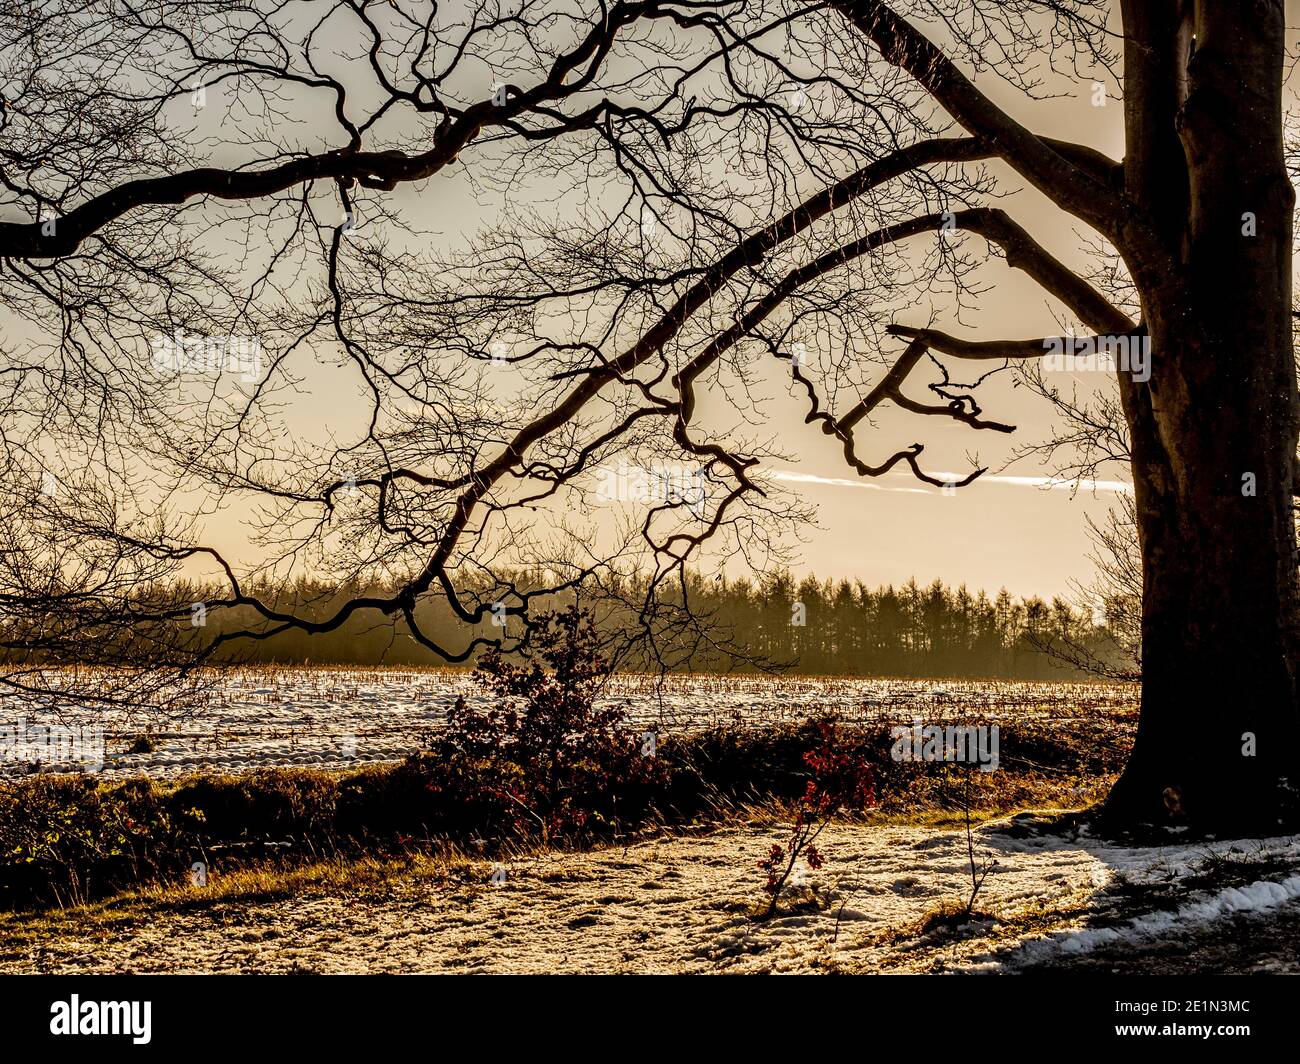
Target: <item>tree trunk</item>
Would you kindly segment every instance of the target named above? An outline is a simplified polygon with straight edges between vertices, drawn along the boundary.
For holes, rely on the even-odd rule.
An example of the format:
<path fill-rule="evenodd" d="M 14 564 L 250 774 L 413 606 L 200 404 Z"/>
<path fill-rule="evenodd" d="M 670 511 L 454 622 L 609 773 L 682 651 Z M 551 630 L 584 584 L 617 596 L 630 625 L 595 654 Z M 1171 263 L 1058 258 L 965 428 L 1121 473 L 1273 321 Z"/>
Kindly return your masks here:
<path fill-rule="evenodd" d="M 1293 192 L 1285 164 L 1282 121 L 1283 16 L 1281 2 L 1200 2 L 1186 7 L 1186 19 L 1175 36 L 1192 56 L 1174 121 L 1185 157 L 1177 161 L 1153 151 L 1126 162 L 1126 184 L 1136 199 L 1164 196 L 1165 240 L 1183 266 L 1176 275 L 1142 279 L 1139 284 L 1151 347 L 1151 379 L 1146 385 L 1121 377 L 1132 440 L 1135 489 L 1144 571 L 1142 709 L 1134 755 L 1106 804 L 1111 823 L 1187 823 L 1206 831 L 1273 831 L 1296 814 L 1300 767 L 1293 759 L 1300 727 L 1297 652 L 1300 648 L 1300 611 L 1293 502 L 1294 465 L 1300 417 L 1291 329 Z M 1150 108 L 1127 131 L 1132 135 L 1154 119 Z M 1170 221 L 1169 197 L 1184 208 L 1181 222 Z"/>

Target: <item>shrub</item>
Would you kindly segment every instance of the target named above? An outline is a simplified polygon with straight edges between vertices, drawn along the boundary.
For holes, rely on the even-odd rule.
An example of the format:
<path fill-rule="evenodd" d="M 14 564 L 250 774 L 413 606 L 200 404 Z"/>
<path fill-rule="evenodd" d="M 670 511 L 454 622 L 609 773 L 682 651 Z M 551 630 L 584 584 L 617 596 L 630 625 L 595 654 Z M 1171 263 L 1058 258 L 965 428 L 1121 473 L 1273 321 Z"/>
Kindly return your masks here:
<path fill-rule="evenodd" d="M 505 762 L 461 757 L 448 757 L 436 750 L 411 756 L 401 763 L 350 776 L 340 782 L 335 824 L 340 838 L 367 841 L 437 837 L 456 841 L 471 838 L 506 839 L 515 835 L 516 807 L 505 796 L 517 788 L 517 770 Z"/>
<path fill-rule="evenodd" d="M 47 897 L 56 904 L 73 904 L 87 900 L 117 883 L 151 877 L 157 870 L 156 856 L 171 849 L 172 819 L 148 780 L 138 779 L 103 788 L 96 781 L 79 777 L 36 778 L 24 782 L 22 787 L 0 789 L 0 863 L 3 867 L 3 894 Z"/>
<path fill-rule="evenodd" d="M 474 772 L 453 771 L 451 792 L 481 805 L 504 802 L 513 810 L 512 830 L 519 835 L 540 834 L 542 838 L 575 837 L 616 827 L 621 816 L 643 817 L 667 776 L 651 750 L 643 750 L 642 738 L 626 727 L 621 709 L 597 709 L 593 702 L 608 672 L 590 614 L 576 606 L 538 617 L 534 637 L 540 659 L 525 666 L 509 664 L 494 650 L 483 657 L 475 673 L 502 703 L 485 711 L 470 708 L 463 697 L 457 700 L 435 749 L 448 766 L 475 766 Z"/>
<path fill-rule="evenodd" d="M 822 867 L 823 858 L 815 843 L 827 824 L 841 809 L 861 809 L 874 803 L 874 774 L 870 766 L 857 754 L 848 750 L 838 740 L 835 721 L 827 719 L 817 722 L 818 743 L 804 755 L 808 776 L 788 842 L 784 847 L 778 843 L 773 844 L 766 858 L 758 862 L 758 868 L 766 873 L 764 889 L 770 900 L 764 916 L 769 917 L 775 913 L 782 892 L 800 856 L 813 871 Z"/>
<path fill-rule="evenodd" d="M 337 802 L 338 780 L 326 774 L 279 768 L 265 768 L 241 777 L 224 776 L 200 777 L 182 783 L 171 795 L 168 802 L 180 827 L 203 831 L 208 836 L 230 842 L 260 839 L 285 839 L 327 835 L 334 819 Z"/>
<path fill-rule="evenodd" d="M 136 737 L 129 747 L 127 752 L 134 755 L 145 754 L 150 754 L 156 751 L 156 742 L 152 737 L 146 734 Z"/>

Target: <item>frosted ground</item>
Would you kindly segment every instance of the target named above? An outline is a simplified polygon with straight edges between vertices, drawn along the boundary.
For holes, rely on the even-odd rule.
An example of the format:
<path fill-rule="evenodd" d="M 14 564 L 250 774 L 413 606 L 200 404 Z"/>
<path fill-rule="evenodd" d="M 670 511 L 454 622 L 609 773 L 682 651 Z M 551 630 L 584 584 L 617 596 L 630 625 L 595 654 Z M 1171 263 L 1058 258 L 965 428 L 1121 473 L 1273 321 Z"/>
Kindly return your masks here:
<path fill-rule="evenodd" d="M 461 694 L 473 705 L 491 702 L 467 672 L 448 670 L 312 668 L 235 669 L 200 685 L 202 700 L 182 711 L 52 707 L 30 696 L 0 696 L 0 725 L 23 729 L 28 741 L 22 745 L 0 742 L 0 776 L 78 766 L 41 753 L 53 747 L 40 741 L 47 727 L 80 734 L 81 729 L 103 728 L 103 772 L 109 778 L 142 773 L 163 778 L 206 770 L 237 772 L 272 765 L 333 768 L 398 760 L 421 748 L 432 732 L 444 725 L 447 710 Z M 1070 718 L 1129 712 L 1136 708 L 1136 688 L 1131 685 L 989 681 L 931 681 L 699 676 L 660 679 L 634 675 L 613 677 L 600 704 L 622 707 L 633 726 L 681 729 L 718 724 L 750 726 L 802 720 L 815 713 L 834 712 L 849 720 L 886 715 L 906 720 L 917 714 L 932 724 L 949 715 L 1048 715 L 1067 723 Z M 151 753 L 129 753 L 137 738 L 148 735 Z"/>
<path fill-rule="evenodd" d="M 368 890 L 303 892 L 288 898 L 192 900 L 163 912 L 148 911 L 102 921 L 71 921 L 24 942 L 0 943 L 0 972 L 698 972 L 952 972 L 1009 973 L 1047 970 L 1285 972 L 1300 966 L 1300 838 L 1136 848 L 1112 845 L 1090 837 L 1041 834 L 1034 815 L 1022 815 L 982 826 L 974 836 L 979 857 L 998 861 L 977 900 L 977 917 L 956 927 L 924 931 L 927 914 L 967 897 L 970 887 L 965 833 L 919 827 L 831 826 L 823 836 L 828 864 L 806 880 L 821 896 L 821 906 L 759 923 L 749 919 L 759 895 L 755 860 L 779 833 L 777 824 L 747 823 L 697 835 L 672 835 L 588 853 L 547 853 L 507 863 L 500 886 L 490 884 L 489 866 L 462 868 L 457 875 L 407 874 Z"/>
<path fill-rule="evenodd" d="M 750 919 L 762 896 L 756 863 L 787 828 L 766 812 L 707 831 L 680 831 L 592 852 L 545 852 L 505 862 L 503 878 L 486 862 L 398 869 L 378 883 L 323 884 L 273 896 L 229 894 L 179 884 L 181 898 L 108 909 L 98 916 L 8 917 L 0 929 L 0 972 L 1030 972 L 1042 970 L 1268 972 L 1300 970 L 1300 837 L 1125 847 L 1082 834 L 1047 834 L 1043 818 L 1025 813 L 976 828 L 977 859 L 997 862 L 978 896 L 973 918 L 935 924 L 934 915 L 965 903 L 971 885 L 965 832 L 929 826 L 833 824 L 820 840 L 827 866 L 803 875 L 816 900 L 763 923 Z M 205 770 L 239 771 L 269 765 L 342 767 L 400 759 L 423 744 L 458 696 L 487 703 L 470 675 L 453 671 L 272 668 L 237 670 L 203 686 L 203 702 L 182 713 L 55 710 L 28 699 L 4 698 L 0 715 L 27 728 L 102 726 L 106 742 L 105 775 L 175 776 Z M 760 726 L 832 711 L 847 719 L 1045 716 L 1062 725 L 1132 715 L 1137 703 L 1133 687 L 1091 684 L 714 677 L 651 679 L 626 675 L 613 679 L 602 701 L 622 707 L 634 726 L 686 729 L 716 724 Z M 0 763 L 9 775 L 60 767 L 12 759 Z M 147 755 L 126 752 L 145 733 L 155 746 Z"/>

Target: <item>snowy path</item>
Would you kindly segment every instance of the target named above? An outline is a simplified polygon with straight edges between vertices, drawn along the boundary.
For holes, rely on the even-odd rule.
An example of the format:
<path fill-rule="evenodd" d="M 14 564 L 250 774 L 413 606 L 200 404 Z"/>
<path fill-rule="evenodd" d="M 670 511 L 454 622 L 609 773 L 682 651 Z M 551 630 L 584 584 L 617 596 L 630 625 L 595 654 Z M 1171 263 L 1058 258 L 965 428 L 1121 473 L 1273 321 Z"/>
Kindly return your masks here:
<path fill-rule="evenodd" d="M 128 925 L 49 937 L 35 953 L 0 944 L 0 971 L 159 972 L 630 972 L 1003 971 L 1086 963 L 1123 968 L 1147 954 L 1167 956 L 1199 938 L 1222 945 L 1229 921 L 1300 927 L 1300 838 L 1133 849 L 1015 831 L 1010 820 L 977 831 L 977 849 L 998 861 L 976 905 L 991 916 L 956 932 L 917 934 L 918 922 L 938 904 L 966 898 L 970 880 L 964 833 L 913 827 L 832 826 L 823 836 L 827 865 L 807 880 L 831 894 L 828 909 L 756 923 L 747 918 L 759 896 L 760 874 L 754 865 L 781 831 L 752 825 L 695 837 L 664 837 L 629 847 L 582 854 L 549 854 L 510 863 L 503 885 L 400 879 L 373 894 L 304 896 L 282 901 L 226 901 L 147 914 Z M 1277 950 L 1273 968 L 1287 967 L 1287 950 Z M 1300 965 L 1292 947 L 1289 968 Z"/>

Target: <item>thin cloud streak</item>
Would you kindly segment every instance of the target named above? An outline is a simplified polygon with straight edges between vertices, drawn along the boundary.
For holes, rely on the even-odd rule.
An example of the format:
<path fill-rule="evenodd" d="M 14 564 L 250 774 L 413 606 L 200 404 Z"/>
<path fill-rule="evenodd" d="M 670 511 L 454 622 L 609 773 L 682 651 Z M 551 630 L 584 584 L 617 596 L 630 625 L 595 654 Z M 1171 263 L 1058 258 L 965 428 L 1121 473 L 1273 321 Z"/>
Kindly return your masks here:
<path fill-rule="evenodd" d="M 980 476 L 971 486 L 986 484 L 1001 484 L 1017 487 L 1033 487 L 1037 489 L 1127 493 L 1132 492 L 1132 485 L 1123 481 L 1061 478 L 1040 476 L 993 475 Z M 939 489 L 892 487 L 869 480 L 827 477 L 789 470 L 773 469 L 764 472 L 764 476 L 780 482 L 847 487 L 906 494 L 933 494 Z M 943 471 L 930 474 L 938 478 L 961 481 L 969 474 Z M 911 476 L 907 473 L 891 473 L 890 476 Z"/>
<path fill-rule="evenodd" d="M 994 483 L 1058 490 L 1078 490 L 1127 493 L 1132 491 L 1132 484 L 1123 481 L 1080 479 L 1053 477 L 1001 475 L 994 474 L 979 477 L 975 484 Z M 938 477 L 959 480 L 964 478 L 965 474 L 943 472 L 931 475 Z"/>
<path fill-rule="evenodd" d="M 847 487 L 895 493 L 924 494 L 932 494 L 924 488 L 909 488 L 893 487 L 865 480 L 856 480 L 844 478 L 832 478 L 786 470 L 765 470 L 763 476 L 767 478 L 783 482 Z"/>

